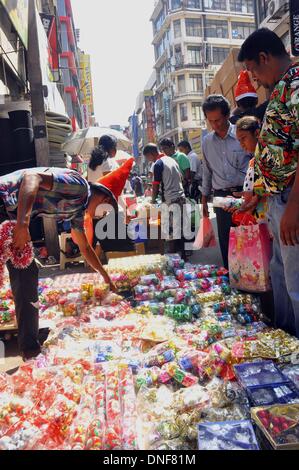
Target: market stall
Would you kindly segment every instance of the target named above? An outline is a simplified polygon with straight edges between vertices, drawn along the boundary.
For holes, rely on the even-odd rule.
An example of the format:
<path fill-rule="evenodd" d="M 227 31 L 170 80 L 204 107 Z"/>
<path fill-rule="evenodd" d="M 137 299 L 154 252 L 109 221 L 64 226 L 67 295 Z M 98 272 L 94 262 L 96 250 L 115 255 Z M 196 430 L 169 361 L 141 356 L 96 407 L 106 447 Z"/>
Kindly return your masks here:
<path fill-rule="evenodd" d="M 217 267 L 187 264 L 177 255 L 151 255 L 110 261 L 107 267 L 120 292 L 130 292 L 130 298 L 110 293 L 95 274 L 78 274 L 42 280 L 40 284 L 41 326 L 52 329 L 41 354 L 35 361 L 24 364 L 13 376 L 0 375 L 0 449 L 136 450 L 194 450 L 199 449 L 252 450 L 267 448 L 299 448 L 299 368 L 294 361 L 299 352 L 299 341 L 281 330 L 275 330 L 265 325 L 258 297 L 231 290 L 226 269 Z"/>

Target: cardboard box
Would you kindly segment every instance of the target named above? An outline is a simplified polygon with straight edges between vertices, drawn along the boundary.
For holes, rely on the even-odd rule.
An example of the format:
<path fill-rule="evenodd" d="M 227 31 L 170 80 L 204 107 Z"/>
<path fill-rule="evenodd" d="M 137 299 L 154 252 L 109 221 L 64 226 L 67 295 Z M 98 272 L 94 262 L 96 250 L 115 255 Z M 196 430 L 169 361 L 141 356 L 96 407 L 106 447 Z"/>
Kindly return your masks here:
<path fill-rule="evenodd" d="M 240 72 L 244 69 L 243 64 L 239 63 L 238 60 L 239 49 L 232 49 L 232 50 L 224 63 L 217 73 L 210 87 L 207 88 L 205 95 L 206 98 L 209 94 L 223 94 L 231 103 L 232 107 L 236 107 L 235 94 L 235 90 L 237 85 Z M 264 103 L 269 97 L 269 93 L 262 87 L 258 87 L 257 92 L 259 100 L 259 104 Z"/>
<path fill-rule="evenodd" d="M 216 75 L 210 87 L 211 89 L 211 94 L 223 94 L 223 92 L 222 88 L 221 83 L 218 79 Z"/>
<path fill-rule="evenodd" d="M 226 97 L 230 103 L 233 110 L 236 106 L 236 104 L 233 91 L 231 89 L 228 94 L 227 93 Z"/>
<path fill-rule="evenodd" d="M 270 96 L 269 97 L 269 92 L 262 86 L 260 86 L 257 90 L 258 97 L 259 101 L 259 104 L 261 104 L 268 100 Z"/>

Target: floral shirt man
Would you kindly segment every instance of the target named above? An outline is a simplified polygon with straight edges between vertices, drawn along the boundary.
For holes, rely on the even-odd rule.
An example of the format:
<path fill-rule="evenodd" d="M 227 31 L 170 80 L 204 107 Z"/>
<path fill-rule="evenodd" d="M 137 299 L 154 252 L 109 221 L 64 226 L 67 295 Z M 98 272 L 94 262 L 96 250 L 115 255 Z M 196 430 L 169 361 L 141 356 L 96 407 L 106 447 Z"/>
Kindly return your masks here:
<path fill-rule="evenodd" d="M 299 152 L 299 64 L 292 64 L 287 72 L 278 83 L 272 93 L 259 139 L 255 157 L 255 183 L 254 187 L 255 193 L 259 195 L 280 193 L 286 189 L 293 183 L 297 169 Z"/>

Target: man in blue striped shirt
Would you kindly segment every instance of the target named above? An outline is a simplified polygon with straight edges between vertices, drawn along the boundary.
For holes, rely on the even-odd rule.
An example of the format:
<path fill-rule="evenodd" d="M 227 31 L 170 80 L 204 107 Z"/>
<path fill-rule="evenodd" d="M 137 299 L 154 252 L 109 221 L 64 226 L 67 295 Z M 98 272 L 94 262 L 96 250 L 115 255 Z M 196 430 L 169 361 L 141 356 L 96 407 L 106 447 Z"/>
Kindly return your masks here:
<path fill-rule="evenodd" d="M 202 147 L 204 159 L 203 172 L 202 199 L 204 215 L 209 217 L 208 202 L 208 198 L 213 192 L 215 196 L 223 197 L 232 196 L 234 192 L 242 191 L 245 178 L 251 157 L 247 154 L 242 149 L 236 135 L 236 128 L 229 122 L 230 114 L 230 106 L 228 101 L 221 95 L 210 95 L 203 104 L 203 111 L 213 131 L 204 138 Z M 228 253 L 230 228 L 233 226 L 231 214 L 220 208 L 215 209 L 217 220 L 219 239 L 224 265 L 228 269 Z"/>
<path fill-rule="evenodd" d="M 23 250 L 25 245 L 30 239 L 29 226 L 30 220 L 36 217 L 49 217 L 59 221 L 70 221 L 71 225 L 82 255 L 94 270 L 103 276 L 104 280 L 115 291 L 115 287 L 110 278 L 90 245 L 84 230 L 84 217 L 86 211 L 93 219 L 98 206 L 102 204 L 109 204 L 117 211 L 117 202 L 112 192 L 104 186 L 99 184 L 90 184 L 75 171 L 57 168 L 33 168 L 35 169 L 22 170 L 0 177 L 0 222 L 9 219 L 16 221 L 13 240 L 15 248 Z M 38 270 L 34 260 L 29 268 L 22 270 L 17 269 L 9 262 L 7 263 L 14 297 L 18 327 L 18 333 L 19 347 L 25 360 L 39 355 L 40 349 L 38 338 Z"/>

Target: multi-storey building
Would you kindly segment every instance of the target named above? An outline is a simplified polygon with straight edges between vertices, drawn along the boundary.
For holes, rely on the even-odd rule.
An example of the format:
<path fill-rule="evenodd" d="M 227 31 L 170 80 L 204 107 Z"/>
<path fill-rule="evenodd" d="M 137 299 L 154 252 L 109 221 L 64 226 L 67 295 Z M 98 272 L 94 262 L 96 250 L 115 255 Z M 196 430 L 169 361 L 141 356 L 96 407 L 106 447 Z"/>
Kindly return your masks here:
<path fill-rule="evenodd" d="M 224 61 L 233 47 L 240 47 L 245 38 L 255 30 L 254 11 L 254 0 L 159 0 L 156 4 L 151 20 L 153 25 L 153 43 L 155 50 L 155 67 L 157 74 L 156 103 L 157 113 L 157 130 L 158 138 L 167 137 L 173 138 L 177 143 L 180 138 L 188 138 L 195 130 L 204 126 L 204 117 L 202 111 L 202 103 L 206 86 L 210 83 L 219 67 Z"/>
<path fill-rule="evenodd" d="M 94 111 L 92 82 L 90 56 L 79 49 L 78 45 L 81 31 L 75 28 L 71 0 L 37 0 L 38 7 L 48 38 L 52 72 L 54 81 L 56 81 L 65 105 L 66 111 L 72 122 L 74 131 L 79 127 L 87 127 L 94 124 Z"/>
<path fill-rule="evenodd" d="M 281 37 L 283 41 L 288 49 L 290 48 L 290 28 L 289 5 L 289 0 L 255 0 L 256 10 L 256 21 L 259 27 L 266 27 L 272 30 Z"/>
<path fill-rule="evenodd" d="M 76 31 L 74 23 L 71 0 L 56 0 L 60 26 L 60 42 L 61 46 L 60 61 L 60 67 L 63 85 L 63 89 L 62 92 L 68 115 L 72 121 L 74 130 L 83 127 L 83 119 L 81 101 L 80 65 L 80 61 L 77 40 Z"/>

